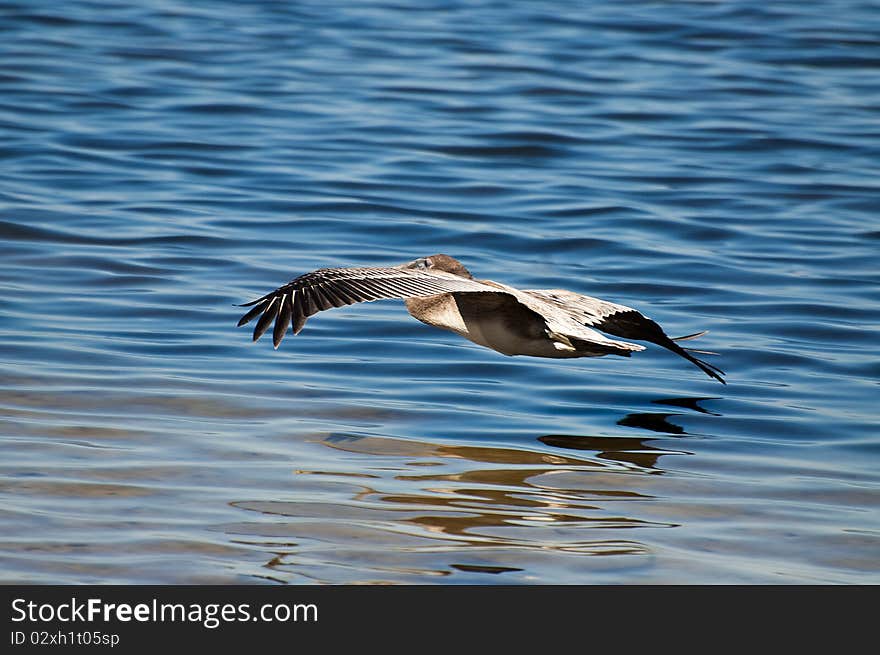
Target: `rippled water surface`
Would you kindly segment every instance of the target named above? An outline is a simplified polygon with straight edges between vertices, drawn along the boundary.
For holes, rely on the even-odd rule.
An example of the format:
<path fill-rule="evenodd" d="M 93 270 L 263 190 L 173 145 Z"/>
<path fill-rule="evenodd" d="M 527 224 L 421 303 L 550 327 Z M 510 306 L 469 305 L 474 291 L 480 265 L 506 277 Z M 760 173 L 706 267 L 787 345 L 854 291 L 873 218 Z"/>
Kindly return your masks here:
<path fill-rule="evenodd" d="M 19 1 L 0 3 L 0 581 L 47 583 L 880 583 L 880 339 L 880 12 L 874 2 L 246 2 L 147 0 L 135 3 Z M 554 360 L 504 356 L 411 320 L 400 302 L 368 303 L 321 314 L 277 350 L 235 326 L 243 303 L 298 275 L 323 266 L 395 264 L 440 251 L 455 255 L 478 276 L 526 288 L 565 288 L 638 307 L 675 334 L 711 330 L 700 342 L 729 375 L 726 387 L 659 347 L 625 358 Z"/>

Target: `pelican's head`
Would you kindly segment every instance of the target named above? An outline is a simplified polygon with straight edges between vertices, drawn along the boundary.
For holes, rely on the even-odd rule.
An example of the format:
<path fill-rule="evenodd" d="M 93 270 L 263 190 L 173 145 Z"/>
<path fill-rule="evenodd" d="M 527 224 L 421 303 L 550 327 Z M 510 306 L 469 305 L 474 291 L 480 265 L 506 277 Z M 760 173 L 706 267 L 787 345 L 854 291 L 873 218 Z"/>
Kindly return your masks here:
<path fill-rule="evenodd" d="M 474 279 L 471 274 L 459 261 L 452 257 L 444 254 L 436 254 L 431 256 L 417 259 L 403 266 L 403 268 L 414 269 L 444 271 L 462 277 L 469 279 Z"/>

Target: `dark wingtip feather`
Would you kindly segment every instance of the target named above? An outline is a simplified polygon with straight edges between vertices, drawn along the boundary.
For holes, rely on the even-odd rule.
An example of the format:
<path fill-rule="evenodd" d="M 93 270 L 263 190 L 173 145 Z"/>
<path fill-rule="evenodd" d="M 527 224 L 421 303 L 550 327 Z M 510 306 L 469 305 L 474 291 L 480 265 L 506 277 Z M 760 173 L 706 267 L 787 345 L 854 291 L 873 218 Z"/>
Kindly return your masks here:
<path fill-rule="evenodd" d="M 658 324 L 635 310 L 628 310 L 609 315 L 600 323 L 594 326 L 603 331 L 624 338 L 648 341 L 664 347 L 686 359 L 699 368 L 706 374 L 722 383 L 727 384 L 723 378 L 724 372 L 719 368 L 692 355 L 684 348 L 678 345 L 676 341 L 691 340 L 703 335 L 706 331 L 699 332 L 674 339 L 669 338 Z"/>
<path fill-rule="evenodd" d="M 241 317 L 237 324 L 237 327 L 240 327 L 248 323 L 257 315 L 262 312 L 265 307 L 265 303 L 263 303 L 254 307 Z M 248 306 L 254 303 L 248 303 L 247 307 Z"/>
<path fill-rule="evenodd" d="M 307 318 L 304 307 L 302 294 L 296 293 L 293 298 L 292 311 L 292 328 L 294 335 L 298 335 L 305 325 Z"/>
<path fill-rule="evenodd" d="M 265 332 L 278 314 L 279 308 L 278 297 L 274 297 L 269 300 L 264 312 L 258 321 L 254 329 L 253 336 L 253 341 L 257 341 Z"/>
<path fill-rule="evenodd" d="M 709 332 L 709 330 L 704 330 L 699 332 L 683 336 L 671 338 L 672 341 L 682 341 L 695 339 L 703 336 Z"/>
<path fill-rule="evenodd" d="M 689 348 L 684 348 L 687 352 L 705 355 L 715 356 L 719 356 L 720 354 L 716 352 L 699 349 Z"/>
<path fill-rule="evenodd" d="M 692 350 L 683 348 L 670 339 L 667 343 L 662 340 L 655 341 L 659 345 L 663 346 L 675 353 L 683 357 L 695 365 L 708 375 L 713 378 L 726 385 L 727 383 L 722 376 L 726 373 L 716 366 L 696 357 L 691 354 Z"/>
<path fill-rule="evenodd" d="M 716 366 L 698 358 L 690 353 L 696 353 L 710 355 L 717 355 L 717 353 L 689 348 L 682 348 L 673 342 L 695 339 L 706 334 L 708 330 L 703 331 L 671 339 L 669 344 L 659 343 L 669 349 L 684 357 L 697 366 L 707 374 L 723 384 L 728 384 L 722 376 L 726 373 Z"/>
<path fill-rule="evenodd" d="M 708 375 L 713 378 L 726 385 L 726 381 L 722 376 L 726 374 L 719 368 L 711 364 L 686 353 L 687 359 L 696 365 Z"/>
<path fill-rule="evenodd" d="M 282 296 L 280 309 L 275 324 L 273 331 L 273 347 L 277 350 L 283 338 L 291 319 L 291 295 Z"/>

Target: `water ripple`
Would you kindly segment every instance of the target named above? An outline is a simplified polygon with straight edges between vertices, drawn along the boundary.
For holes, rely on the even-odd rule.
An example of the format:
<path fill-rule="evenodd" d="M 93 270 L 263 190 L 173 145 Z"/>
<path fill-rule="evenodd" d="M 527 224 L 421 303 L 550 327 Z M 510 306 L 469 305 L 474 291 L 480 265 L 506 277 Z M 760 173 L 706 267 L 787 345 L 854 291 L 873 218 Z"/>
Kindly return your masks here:
<path fill-rule="evenodd" d="M 0 579 L 4 582 L 95 583 L 844 583 L 877 581 L 878 420 L 880 298 L 876 263 L 880 22 L 871 3 L 612 3 L 499 4 L 487 1 L 406 5 L 249 2 L 223 8 L 172 1 L 90 3 L 9 0 L 3 4 L 0 86 L 0 443 Z M 563 287 L 638 307 L 677 335 L 710 329 L 699 347 L 718 352 L 730 384 L 721 390 L 670 353 L 650 349 L 629 359 L 550 360 L 507 358 L 412 321 L 398 303 L 368 303 L 322 314 L 277 351 L 235 327 L 243 302 L 318 266 L 397 264 L 437 251 L 457 256 L 477 275 L 527 288 Z"/>

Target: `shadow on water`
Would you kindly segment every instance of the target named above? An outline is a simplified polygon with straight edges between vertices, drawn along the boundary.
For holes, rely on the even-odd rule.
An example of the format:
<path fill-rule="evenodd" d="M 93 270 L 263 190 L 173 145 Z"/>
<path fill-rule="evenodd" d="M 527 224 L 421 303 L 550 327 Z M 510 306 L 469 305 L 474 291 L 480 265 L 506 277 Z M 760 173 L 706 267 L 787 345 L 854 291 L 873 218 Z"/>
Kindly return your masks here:
<path fill-rule="evenodd" d="M 685 429 L 668 420 L 673 417 L 683 415 L 680 413 L 631 413 L 618 421 L 617 425 L 636 428 L 673 435 L 686 435 Z M 716 399 L 711 397 L 701 398 L 687 398 L 672 398 L 655 400 L 651 402 L 655 404 L 687 408 L 699 413 L 717 416 L 721 415 L 705 409 L 698 404 L 703 401 Z"/>
<path fill-rule="evenodd" d="M 685 408 L 700 413 L 715 416 L 721 416 L 721 414 L 716 413 L 702 407 L 700 403 L 705 401 L 720 400 L 718 397 L 684 397 L 680 398 L 669 398 L 659 399 L 651 401 L 654 404 Z"/>
<path fill-rule="evenodd" d="M 672 453 L 683 454 L 683 451 L 672 451 L 656 447 L 649 444 L 650 439 L 627 437 L 584 436 L 566 435 L 546 435 L 537 439 L 545 444 L 560 448 L 596 452 L 595 457 L 611 461 L 627 463 L 634 467 L 662 473 L 657 464 L 661 456 Z M 635 425 L 631 423 L 619 423 L 623 425 Z M 673 434 L 682 434 L 679 430 Z M 678 427 L 669 424 L 671 428 Z"/>
<path fill-rule="evenodd" d="M 496 443 L 452 443 L 371 435 L 332 434 L 317 443 L 338 452 L 339 470 L 300 470 L 294 480 L 319 480 L 327 488 L 309 486 L 289 499 L 234 502 L 235 507 L 259 514 L 259 520 L 224 526 L 240 542 L 271 549 L 270 578 L 281 581 L 313 580 L 333 583 L 350 577 L 356 567 L 369 582 L 414 582 L 425 576 L 453 576 L 455 581 L 485 582 L 486 573 L 504 582 L 547 580 L 561 557 L 621 555 L 629 567 L 650 558 L 651 549 L 634 537 L 633 529 L 678 527 L 676 521 L 642 515 L 641 507 L 658 500 L 644 479 L 665 473 L 659 462 L 663 457 L 690 453 L 662 445 L 663 437 L 550 434 L 513 442 L 500 436 Z M 630 413 L 617 424 L 681 437 L 686 431 L 667 420 L 675 414 Z M 697 399 L 677 399 L 662 402 L 703 411 Z M 349 502 L 340 502 L 340 485 L 349 485 Z"/>

